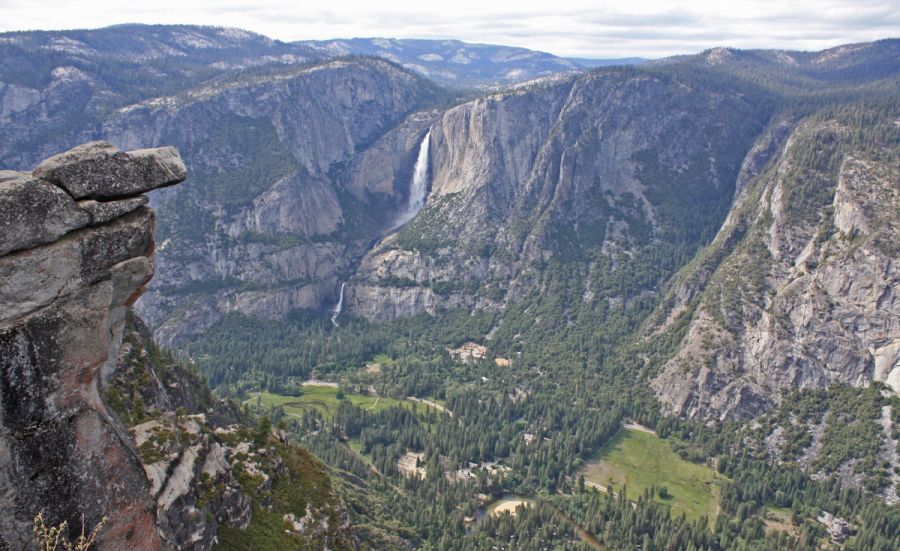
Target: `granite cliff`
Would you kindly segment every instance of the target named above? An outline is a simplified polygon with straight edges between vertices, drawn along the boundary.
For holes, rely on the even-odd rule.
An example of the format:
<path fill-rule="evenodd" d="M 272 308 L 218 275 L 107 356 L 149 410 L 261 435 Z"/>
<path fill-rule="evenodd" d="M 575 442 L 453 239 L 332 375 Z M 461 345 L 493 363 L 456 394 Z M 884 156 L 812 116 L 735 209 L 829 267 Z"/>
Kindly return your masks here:
<path fill-rule="evenodd" d="M 367 253 L 347 291 L 348 311 L 371 320 L 381 321 L 444 309 L 469 308 L 499 310 L 531 293 L 541 279 L 541 265 L 551 260 L 587 265 L 652 246 L 695 245 L 706 231 L 710 236 L 727 210 L 738 168 L 765 114 L 751 99 L 727 94 L 718 84 L 689 86 L 681 79 L 630 70 L 611 70 L 479 98 L 445 111 L 432 128 L 431 194 L 425 207 L 409 225 Z M 676 131 L 682 139 L 667 139 Z"/>
<path fill-rule="evenodd" d="M 708 420 L 752 417 L 766 410 L 790 390 L 845 384 L 862 387 L 879 380 L 898 392 L 896 246 L 898 240 L 896 83 L 896 40 L 805 54 L 714 49 L 694 57 L 660 62 L 651 70 L 608 70 L 490 95 L 447 110 L 433 126 L 430 202 L 409 225 L 368 252 L 346 290 L 348 311 L 374 321 L 459 309 L 501 312 L 496 338 L 502 339 L 511 306 L 527 301 L 519 316 L 554 294 L 565 303 L 552 312 L 576 333 L 579 313 L 604 301 L 612 312 L 642 300 L 660 301 L 656 311 L 633 336 L 660 355 L 644 358 L 651 385 L 666 412 Z M 635 289 L 620 283 L 641 269 L 651 273 Z M 581 296 L 561 293 L 575 278 L 583 283 Z M 810 105 L 803 105 L 812 85 L 827 90 Z M 538 314 L 532 324 L 518 322 L 521 335 L 545 323 Z M 749 77 L 765 84 L 757 89 L 739 81 Z M 771 119 L 773 105 L 780 105 L 781 115 Z M 649 260 L 664 270 L 645 270 Z M 676 343 L 662 353 L 658 343 Z"/>
<path fill-rule="evenodd" d="M 103 94 L 94 88 L 56 91 L 52 84 L 40 93 L 48 97 L 10 113 L 5 126 L 19 137 L 5 147 L 1 158 L 15 167 L 37 162 L 43 151 L 65 149 L 77 143 L 100 138 L 129 149 L 173 143 L 183 154 L 191 176 L 184 185 L 150 196 L 159 217 L 159 273 L 136 307 L 164 345 L 195 337 L 225 314 L 234 311 L 259 318 L 280 319 L 295 309 L 325 310 L 337 300 L 338 287 L 373 239 L 385 232 L 405 200 L 418 144 L 437 112 L 417 110 L 434 102 L 439 90 L 425 80 L 387 61 L 358 58 L 314 64 L 289 64 L 226 72 L 201 83 L 173 78 L 174 93 L 146 98 L 97 111 L 70 112 L 62 98 L 69 97 L 71 106 Z M 50 116 L 47 103 L 60 103 L 60 112 Z M 32 141 L 42 144 L 34 149 L 23 144 Z"/>
<path fill-rule="evenodd" d="M 667 362 L 653 384 L 666 410 L 691 417 L 727 419 L 745 417 L 761 412 L 788 389 L 822 387 L 837 383 L 860 386 L 880 380 L 895 392 L 900 391 L 900 305 L 896 296 L 900 275 L 896 263 L 900 230 L 900 173 L 897 124 L 877 109 L 861 110 L 862 117 L 837 109 L 799 120 L 774 122 L 745 161 L 735 205 L 713 244 L 677 276 L 661 312 L 666 319 L 649 338 L 654 338 L 681 314 L 691 318 L 677 353 Z"/>
<path fill-rule="evenodd" d="M 5 494 L 0 533 L 7 548 L 24 548 L 31 535 L 31 518 L 41 510 L 53 521 L 66 520 L 79 527 L 81 512 L 92 526 L 102 514 L 110 517 L 100 543 L 109 548 L 124 548 L 138 542 L 147 549 L 162 548 L 162 540 L 155 528 L 155 511 L 141 465 L 122 426 L 113 420 L 100 396 L 102 380 L 114 370 L 128 306 L 134 302 L 152 276 L 154 218 L 140 193 L 185 179 L 185 167 L 173 150 L 145 150 L 126 154 L 114 151 L 108 144 L 93 143 L 44 162 L 32 174 L 4 172 L 0 192 L 0 219 L 3 256 L 0 260 L 2 315 L 0 334 L 0 364 L 2 368 L 2 486 Z"/>
<path fill-rule="evenodd" d="M 137 307 L 163 343 L 193 337 L 230 311 L 267 319 L 281 319 L 295 309 L 323 310 L 336 302 L 339 285 L 372 239 L 383 231 L 402 204 L 415 151 L 431 115 L 408 115 L 430 92 L 420 79 L 385 62 L 366 60 L 350 62 L 339 61 L 260 79 L 200 89 L 183 99 L 157 100 L 123 109 L 104 125 L 103 134 L 129 146 L 161 140 L 177 145 L 188 159 L 193 178 L 182 188 L 155 198 L 160 214 L 160 276 Z"/>
<path fill-rule="evenodd" d="M 92 142 L 43 161 L 32 173 L 0 171 L 0 453 L 0 549 L 24 549 L 32 546 L 32 518 L 41 511 L 49 525 L 67 521 L 72 533 L 108 518 L 98 538 L 98 549 L 210 549 L 215 542 L 228 543 L 223 531 L 233 530 L 231 540 L 239 540 L 261 516 L 295 514 L 306 519 L 301 528 L 286 531 L 295 541 L 344 548 L 349 545 L 345 511 L 330 489 L 327 475 L 309 455 L 264 431 L 252 430 L 234 407 L 214 399 L 201 381 L 154 345 L 142 323 L 128 312 L 154 274 L 155 220 L 143 193 L 183 181 L 187 172 L 173 147 L 122 152 L 106 142 Z M 280 484 L 299 485 L 307 487 L 290 510 L 270 493 Z"/>

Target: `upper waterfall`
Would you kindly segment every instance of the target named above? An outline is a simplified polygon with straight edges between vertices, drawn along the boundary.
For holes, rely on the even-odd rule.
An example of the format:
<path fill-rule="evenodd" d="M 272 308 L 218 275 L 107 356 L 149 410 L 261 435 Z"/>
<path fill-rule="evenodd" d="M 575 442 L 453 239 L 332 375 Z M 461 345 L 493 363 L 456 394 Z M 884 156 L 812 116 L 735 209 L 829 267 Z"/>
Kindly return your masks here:
<path fill-rule="evenodd" d="M 398 216 L 394 224 L 394 228 L 399 228 L 413 218 L 424 205 L 426 199 L 428 183 L 429 157 L 430 137 L 431 131 L 429 128 L 420 145 L 414 169 L 413 177 L 410 187 L 408 201 L 406 207 Z"/>

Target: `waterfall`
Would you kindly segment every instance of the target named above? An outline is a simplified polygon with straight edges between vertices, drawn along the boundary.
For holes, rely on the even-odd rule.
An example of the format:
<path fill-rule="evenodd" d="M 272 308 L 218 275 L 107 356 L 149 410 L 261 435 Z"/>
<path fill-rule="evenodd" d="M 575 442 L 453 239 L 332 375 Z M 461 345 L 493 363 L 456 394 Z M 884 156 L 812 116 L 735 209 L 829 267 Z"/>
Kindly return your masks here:
<path fill-rule="evenodd" d="M 428 179 L 430 135 L 431 130 L 429 129 L 422 141 L 420 145 L 414 169 L 412 181 L 410 186 L 408 202 L 406 207 L 399 215 L 394 225 L 394 229 L 399 228 L 413 218 L 424 205 L 426 199 Z"/>
<path fill-rule="evenodd" d="M 344 293 L 346 282 L 342 282 L 339 295 L 339 299 L 332 311 L 332 315 L 331 320 L 335 327 L 339 327 L 339 324 L 337 323 L 337 319 L 340 314 L 342 310 L 344 295 Z"/>
<path fill-rule="evenodd" d="M 412 219 L 424 205 L 427 197 L 428 187 L 429 156 L 430 138 L 431 130 L 429 128 L 420 144 L 414 168 L 413 176 L 410 185 L 408 201 L 405 207 L 398 215 L 390 231 L 396 230 Z M 347 281 L 341 283 L 338 301 L 332 310 L 331 321 L 335 327 L 340 327 L 337 320 L 342 312 L 345 288 Z M 382 234 L 370 248 L 377 245 L 385 234 Z"/>

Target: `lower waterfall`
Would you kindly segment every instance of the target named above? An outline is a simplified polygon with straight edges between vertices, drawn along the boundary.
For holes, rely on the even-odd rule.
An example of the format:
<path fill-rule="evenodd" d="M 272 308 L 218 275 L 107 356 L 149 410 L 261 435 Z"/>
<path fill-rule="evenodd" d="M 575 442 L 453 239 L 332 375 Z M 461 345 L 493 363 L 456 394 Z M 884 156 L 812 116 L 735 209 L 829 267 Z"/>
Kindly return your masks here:
<path fill-rule="evenodd" d="M 339 295 L 339 299 L 332 311 L 331 321 L 335 327 L 339 327 L 337 320 L 338 316 L 340 315 L 342 310 L 344 297 L 344 293 L 346 282 L 342 282 Z"/>

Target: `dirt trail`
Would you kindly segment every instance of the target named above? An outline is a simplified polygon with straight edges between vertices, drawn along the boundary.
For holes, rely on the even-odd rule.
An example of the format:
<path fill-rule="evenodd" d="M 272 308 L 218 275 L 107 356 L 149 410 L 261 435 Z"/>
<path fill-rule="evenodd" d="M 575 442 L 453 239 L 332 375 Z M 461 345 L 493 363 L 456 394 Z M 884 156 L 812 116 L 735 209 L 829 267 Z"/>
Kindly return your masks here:
<path fill-rule="evenodd" d="M 408 399 L 417 402 L 422 403 L 449 415 L 452 419 L 453 415 L 453 412 L 441 405 L 430 400 L 413 397 L 409 396 Z"/>
<path fill-rule="evenodd" d="M 604 493 L 610 493 L 607 487 L 597 483 L 585 480 L 585 486 L 593 488 Z M 613 491 L 612 493 L 613 497 L 618 497 L 619 494 Z"/>
<path fill-rule="evenodd" d="M 335 388 L 339 388 L 340 387 L 339 383 L 312 379 L 305 381 L 300 386 L 323 386 Z"/>

